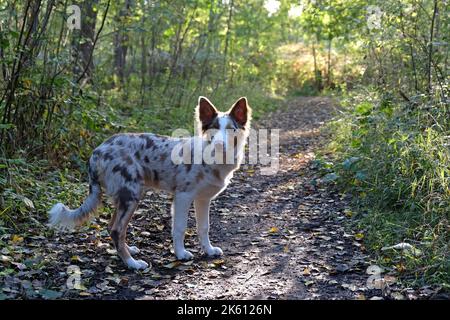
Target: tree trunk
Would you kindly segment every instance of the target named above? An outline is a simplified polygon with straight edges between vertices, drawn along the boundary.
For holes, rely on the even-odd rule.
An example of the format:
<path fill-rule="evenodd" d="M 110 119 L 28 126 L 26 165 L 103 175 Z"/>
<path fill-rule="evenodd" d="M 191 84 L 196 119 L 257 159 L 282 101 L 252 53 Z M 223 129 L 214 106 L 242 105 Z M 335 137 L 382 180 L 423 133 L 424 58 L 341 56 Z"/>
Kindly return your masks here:
<path fill-rule="evenodd" d="M 81 15 L 82 19 L 80 36 L 81 34 L 81 40 L 79 46 L 80 55 L 81 61 L 81 70 L 86 70 L 81 83 L 86 83 L 92 79 L 94 68 L 93 59 L 90 58 L 91 54 L 94 49 L 95 29 L 97 17 L 97 10 L 93 7 L 98 4 L 98 0 L 92 0 L 88 1 L 84 1 L 82 5 Z"/>
<path fill-rule="evenodd" d="M 312 49 L 314 65 L 314 74 L 316 89 L 317 91 L 321 91 L 322 87 L 322 79 L 320 71 L 318 68 L 317 63 L 317 59 L 316 46 L 315 48 L 316 43 L 315 40 L 312 44 Z"/>
<path fill-rule="evenodd" d="M 331 85 L 331 71 L 332 73 L 331 66 L 331 52 L 332 38 L 330 37 L 328 41 L 328 46 L 327 51 L 328 55 L 327 60 L 327 87 L 329 88 Z"/>
<path fill-rule="evenodd" d="M 141 48 L 141 93 L 140 91 L 141 99 L 141 106 L 145 105 L 144 104 L 146 89 L 147 64 L 147 44 L 146 39 L 147 35 L 146 32 L 141 32 L 140 42 Z M 141 23 L 142 25 L 142 29 L 145 30 L 146 15 L 147 5 L 146 7 L 146 2 L 147 1 L 143 0 L 141 2 L 142 9 L 143 11 Z"/>
<path fill-rule="evenodd" d="M 227 30 L 225 40 L 224 54 L 223 71 L 223 76 L 226 81 L 227 75 L 227 58 L 229 45 L 231 34 L 231 27 L 234 4 L 234 2 L 235 1 L 231 0 L 229 4 L 229 13 L 227 23 Z"/>
<path fill-rule="evenodd" d="M 116 20 L 118 24 L 118 29 L 115 33 L 114 38 L 114 59 L 115 73 L 119 79 L 121 85 L 124 85 L 125 71 L 129 37 L 127 31 L 122 30 L 124 22 L 130 13 L 131 5 L 131 0 L 125 0 L 124 6 L 119 12 Z"/>
<path fill-rule="evenodd" d="M 216 1 L 212 0 L 210 4 L 209 18 L 208 25 L 207 44 L 206 48 L 207 52 L 202 65 L 199 81 L 198 88 L 201 88 L 203 84 L 204 79 L 207 73 L 208 69 L 209 58 L 211 53 L 212 37 L 213 37 L 214 27 L 215 16 L 214 9 L 215 2 Z"/>
<path fill-rule="evenodd" d="M 428 93 L 430 96 L 432 89 L 432 68 L 433 48 L 433 41 L 435 22 L 438 11 L 438 0 L 434 0 L 434 6 L 430 29 L 429 50 L 428 56 L 427 75 L 427 84 L 428 82 L 427 89 Z"/>

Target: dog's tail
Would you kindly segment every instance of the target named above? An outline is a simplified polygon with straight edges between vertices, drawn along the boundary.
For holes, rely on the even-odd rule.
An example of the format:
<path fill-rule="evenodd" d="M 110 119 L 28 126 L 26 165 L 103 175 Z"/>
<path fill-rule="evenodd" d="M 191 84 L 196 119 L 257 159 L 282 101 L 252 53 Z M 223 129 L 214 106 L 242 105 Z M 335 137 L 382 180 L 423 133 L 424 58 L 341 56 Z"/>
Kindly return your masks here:
<path fill-rule="evenodd" d="M 98 178 L 96 171 L 92 169 L 93 166 L 88 163 L 89 171 L 89 194 L 80 207 L 73 210 L 60 203 L 55 204 L 49 212 L 49 225 L 61 229 L 72 229 L 85 223 L 91 216 L 95 212 L 101 201 L 101 197 L 102 193 Z"/>

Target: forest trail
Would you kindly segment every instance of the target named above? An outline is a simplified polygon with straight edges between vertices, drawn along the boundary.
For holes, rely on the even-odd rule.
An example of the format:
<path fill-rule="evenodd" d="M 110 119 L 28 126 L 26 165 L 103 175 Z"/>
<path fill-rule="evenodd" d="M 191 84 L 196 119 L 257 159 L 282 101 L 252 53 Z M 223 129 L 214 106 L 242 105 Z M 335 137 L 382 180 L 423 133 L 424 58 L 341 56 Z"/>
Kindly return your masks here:
<path fill-rule="evenodd" d="M 318 129 L 331 119 L 335 108 L 331 99 L 324 97 L 300 97 L 290 101 L 285 108 L 280 108 L 254 125 L 260 128 L 280 128 L 280 170 L 276 175 L 261 176 L 257 167 L 244 167 L 236 173 L 230 185 L 213 203 L 211 210 L 211 241 L 225 251 L 221 259 L 209 259 L 200 256 L 192 213 L 185 246 L 194 253 L 196 260 L 184 263 L 177 262 L 171 252 L 170 221 L 170 202 L 167 196 L 149 192 L 132 219 L 129 230 L 128 241 L 142 250 L 138 257 L 152 263 L 152 269 L 140 273 L 127 270 L 116 255 L 106 229 L 109 217 L 102 215 L 89 226 L 70 234 L 56 234 L 47 238 L 39 234 L 29 235 L 17 246 L 22 249 L 22 260 L 32 260 L 31 267 L 25 263 L 16 266 L 21 270 L 16 274 L 7 276 L 4 283 L 12 296 L 30 298 L 38 290 L 42 297 L 51 297 L 101 299 L 360 299 L 381 296 L 381 290 L 367 289 L 369 258 L 354 233 L 344 229 L 345 211 L 348 204 L 332 189 L 312 184 L 316 174 L 311 166 L 316 150 L 326 139 Z M 73 282 L 76 288 L 69 290 L 66 285 L 74 277 L 82 282 Z M 33 269 L 33 261 L 37 261 L 40 267 Z"/>

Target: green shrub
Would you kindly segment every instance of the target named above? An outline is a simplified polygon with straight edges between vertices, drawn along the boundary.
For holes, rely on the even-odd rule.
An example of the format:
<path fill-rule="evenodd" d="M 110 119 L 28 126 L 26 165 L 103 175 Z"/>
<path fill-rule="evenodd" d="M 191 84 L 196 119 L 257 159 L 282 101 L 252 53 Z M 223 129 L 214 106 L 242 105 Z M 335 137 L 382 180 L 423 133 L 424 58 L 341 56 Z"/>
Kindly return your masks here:
<path fill-rule="evenodd" d="M 448 286 L 450 274 L 449 238 L 450 198 L 450 150 L 449 145 L 450 123 L 450 111 L 448 106 L 438 101 L 422 101 L 412 104 L 396 102 L 388 93 L 380 96 L 373 91 L 351 95 L 343 100 L 342 116 L 330 125 L 334 138 L 327 151 L 335 153 L 334 170 L 339 177 L 338 182 L 347 192 L 353 194 L 358 211 L 356 222 L 360 228 L 365 230 L 368 247 L 378 254 L 380 262 L 403 273 L 407 279 L 412 279 L 421 284 L 428 282 Z M 409 254 L 404 251 L 381 249 L 402 242 L 409 243 L 419 250 L 420 255 Z"/>

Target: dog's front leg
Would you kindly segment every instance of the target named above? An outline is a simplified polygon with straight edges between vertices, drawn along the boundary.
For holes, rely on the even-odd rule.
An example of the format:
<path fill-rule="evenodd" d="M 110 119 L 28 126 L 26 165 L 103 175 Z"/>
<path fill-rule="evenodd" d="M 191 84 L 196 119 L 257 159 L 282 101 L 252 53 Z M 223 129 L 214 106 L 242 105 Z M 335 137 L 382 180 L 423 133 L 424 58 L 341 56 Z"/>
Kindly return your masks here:
<path fill-rule="evenodd" d="M 218 256 L 223 254 L 221 248 L 217 247 L 213 247 L 210 242 L 209 235 L 209 215 L 210 199 L 201 199 L 197 198 L 194 203 L 196 216 L 196 220 L 197 230 L 201 246 L 205 253 L 209 256 Z"/>
<path fill-rule="evenodd" d="M 175 194 L 174 199 L 172 205 L 172 232 L 173 244 L 176 257 L 180 260 L 189 260 L 193 258 L 193 254 L 185 249 L 184 244 L 185 232 L 187 225 L 188 215 L 189 209 L 192 203 L 193 199 L 191 195 L 187 193 L 181 192 Z"/>

